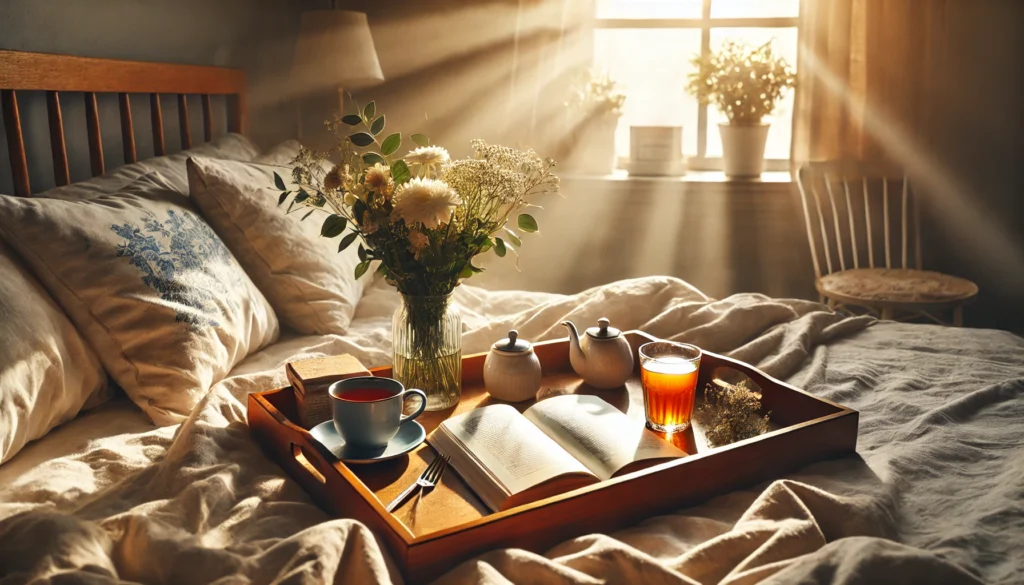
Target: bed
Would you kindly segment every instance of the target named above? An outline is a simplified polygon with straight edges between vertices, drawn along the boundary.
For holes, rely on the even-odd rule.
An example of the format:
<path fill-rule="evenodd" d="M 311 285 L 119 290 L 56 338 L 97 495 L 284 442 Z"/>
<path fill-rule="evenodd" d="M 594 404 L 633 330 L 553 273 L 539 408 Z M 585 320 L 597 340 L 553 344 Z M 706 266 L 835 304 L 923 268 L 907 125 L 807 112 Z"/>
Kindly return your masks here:
<path fill-rule="evenodd" d="M 465 284 L 455 292 L 464 319 L 464 353 L 482 351 L 513 326 L 532 341 L 562 337 L 561 319 L 589 322 L 606 315 L 619 327 L 685 341 L 752 363 L 774 376 L 861 411 L 858 456 L 815 464 L 790 475 L 657 518 L 637 518 L 636 526 L 614 534 L 582 536 L 545 551 L 496 550 L 466 562 L 439 580 L 445 583 L 1019 583 L 1024 565 L 1024 458 L 1024 340 L 1006 332 L 901 324 L 840 315 L 817 303 L 741 294 L 716 301 L 676 278 L 650 277 L 612 283 L 573 295 L 486 290 Z M 345 333 L 304 334 L 285 327 L 210 383 L 184 417 L 160 426 L 122 390 L 50 429 L 0 466 L 0 582 L 287 583 L 400 583 L 402 579 L 368 528 L 349 519 L 328 517 L 249 439 L 244 411 L 247 393 L 285 385 L 283 364 L 299 357 L 351 353 L 369 367 L 390 361 L 390 318 L 400 300 L 384 282 L 365 282 Z M 59 92 L 227 95 L 227 130 L 245 132 L 244 78 L 239 71 L 0 52 L 0 87 L 16 196 L 32 195 L 15 91 L 43 90 L 59 105 Z M 166 154 L 160 108 L 151 108 L 151 121 L 158 158 L 136 163 L 130 103 L 121 116 L 126 167 L 103 164 L 98 118 L 86 95 L 93 178 L 82 183 L 92 190 L 143 178 L 155 169 L 181 181 L 189 153 Z M 51 126 L 56 183 L 68 184 L 67 153 L 59 123 Z M 204 142 L 245 141 L 237 134 L 214 138 L 212 99 L 201 96 Z M 192 145 L 186 98 L 180 98 L 181 145 Z"/>

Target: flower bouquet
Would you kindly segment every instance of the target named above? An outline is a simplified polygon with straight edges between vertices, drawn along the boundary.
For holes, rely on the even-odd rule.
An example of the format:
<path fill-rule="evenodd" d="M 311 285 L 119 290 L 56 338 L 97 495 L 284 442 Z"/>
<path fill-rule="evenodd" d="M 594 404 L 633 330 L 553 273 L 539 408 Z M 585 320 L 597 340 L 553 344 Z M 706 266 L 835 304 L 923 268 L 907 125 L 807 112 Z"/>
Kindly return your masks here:
<path fill-rule="evenodd" d="M 301 149 L 293 164 L 291 187 L 275 173 L 281 206 L 291 198 L 288 213 L 302 206 L 325 212 L 321 236 L 340 239 L 339 253 L 359 241 L 355 278 L 360 278 L 376 263 L 375 271 L 402 294 L 403 306 L 396 312 L 393 324 L 394 377 L 409 387 L 419 387 L 427 393 L 429 410 L 445 409 L 458 402 L 461 392 L 461 319 L 451 301 L 452 290 L 463 280 L 483 271 L 472 260 L 490 249 L 502 258 L 522 245 L 520 236 L 510 224 L 515 217 L 515 228 L 524 234 L 538 231 L 537 221 L 529 214 L 519 213 L 535 195 L 558 191 L 558 178 L 551 172 L 555 161 L 540 158 L 535 152 L 472 141 L 473 157 L 453 161 L 446 149 L 432 144 L 422 133 L 408 136 L 417 146 L 402 157 L 395 155 L 403 146 L 402 133 L 383 134 L 386 120 L 372 101 L 358 112 L 324 122 L 334 135 L 336 146 L 324 151 Z"/>

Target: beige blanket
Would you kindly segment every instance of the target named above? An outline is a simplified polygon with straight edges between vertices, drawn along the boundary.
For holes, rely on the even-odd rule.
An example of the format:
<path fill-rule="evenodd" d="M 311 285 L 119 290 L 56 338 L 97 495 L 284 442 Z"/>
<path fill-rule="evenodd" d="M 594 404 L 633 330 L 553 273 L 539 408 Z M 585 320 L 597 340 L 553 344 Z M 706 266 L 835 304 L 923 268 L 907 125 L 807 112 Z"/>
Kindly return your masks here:
<path fill-rule="evenodd" d="M 1023 446 L 1019 431 L 1024 373 L 1024 341 L 1009 335 L 880 324 L 864 319 L 843 319 L 816 303 L 739 295 L 715 302 L 674 278 L 650 278 L 617 283 L 572 296 L 486 291 L 466 286 L 458 291 L 466 326 L 464 350 L 480 351 L 513 326 L 532 341 L 564 335 L 557 323 L 566 318 L 585 324 L 607 315 L 615 326 L 693 342 L 709 350 L 726 353 L 862 410 L 860 457 L 815 464 L 786 479 L 720 497 L 698 507 L 647 520 L 614 535 L 585 535 L 540 554 L 514 550 L 496 550 L 466 563 L 439 580 L 446 583 L 920 583 L 1014 582 L 1024 557 L 1021 526 Z M 284 383 L 282 365 L 295 356 L 351 352 L 370 365 L 389 360 L 388 334 L 396 297 L 383 288 L 367 294 L 349 336 L 289 339 L 249 359 L 210 393 L 181 427 L 117 433 L 66 448 L 69 454 L 24 470 L 16 458 L 0 471 L 0 584 L 29 582 L 260 583 L 391 583 L 401 579 L 367 527 L 350 520 L 329 518 L 252 443 L 245 425 L 244 394 Z"/>

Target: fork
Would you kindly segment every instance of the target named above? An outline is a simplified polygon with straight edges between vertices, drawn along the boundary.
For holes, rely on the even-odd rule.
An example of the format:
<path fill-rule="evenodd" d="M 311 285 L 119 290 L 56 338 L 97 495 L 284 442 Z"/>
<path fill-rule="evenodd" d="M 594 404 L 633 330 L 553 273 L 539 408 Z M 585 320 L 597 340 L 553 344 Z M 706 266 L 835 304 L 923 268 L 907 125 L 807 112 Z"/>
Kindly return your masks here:
<path fill-rule="evenodd" d="M 428 491 L 434 488 L 446 469 L 451 456 L 443 455 L 438 455 L 427 467 L 417 480 L 386 506 L 386 511 L 391 512 L 399 507 L 413 494 L 419 490 Z"/>

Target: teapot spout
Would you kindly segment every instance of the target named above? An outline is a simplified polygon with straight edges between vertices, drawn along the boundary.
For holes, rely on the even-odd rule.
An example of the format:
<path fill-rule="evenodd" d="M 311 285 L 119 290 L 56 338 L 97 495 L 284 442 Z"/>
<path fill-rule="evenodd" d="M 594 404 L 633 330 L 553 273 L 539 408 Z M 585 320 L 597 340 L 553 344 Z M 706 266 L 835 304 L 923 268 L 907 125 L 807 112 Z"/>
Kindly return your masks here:
<path fill-rule="evenodd" d="M 577 369 L 577 364 L 582 365 L 585 361 L 586 357 L 583 352 L 580 342 L 579 334 L 577 329 L 573 322 L 569 321 L 564 321 L 560 324 L 567 328 L 569 332 L 569 345 L 570 361 L 575 369 Z"/>

